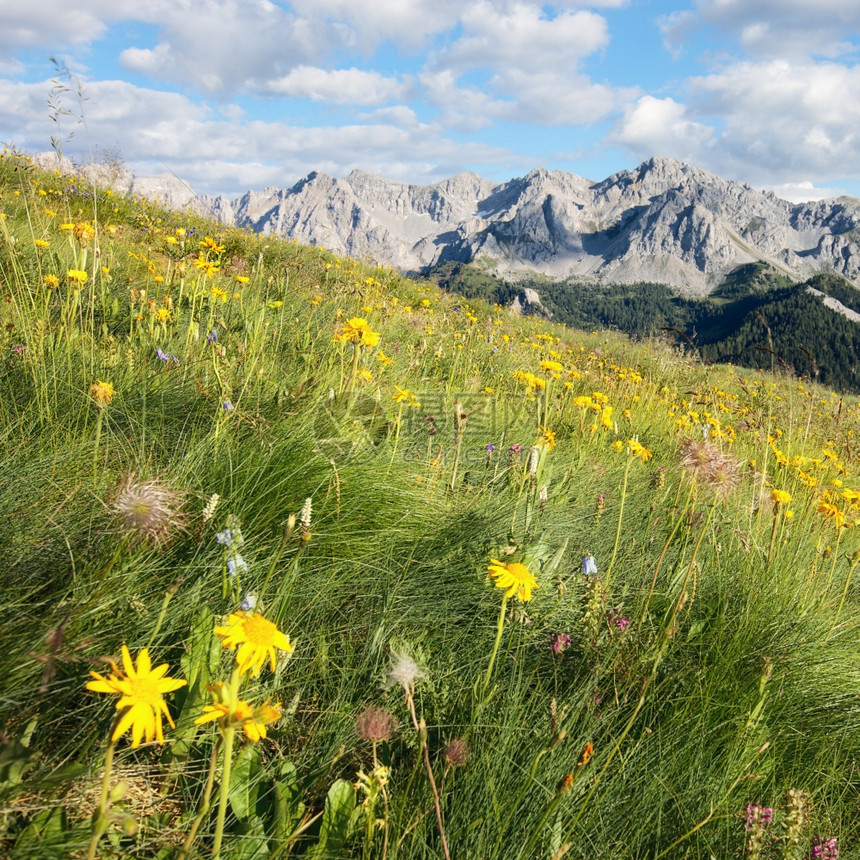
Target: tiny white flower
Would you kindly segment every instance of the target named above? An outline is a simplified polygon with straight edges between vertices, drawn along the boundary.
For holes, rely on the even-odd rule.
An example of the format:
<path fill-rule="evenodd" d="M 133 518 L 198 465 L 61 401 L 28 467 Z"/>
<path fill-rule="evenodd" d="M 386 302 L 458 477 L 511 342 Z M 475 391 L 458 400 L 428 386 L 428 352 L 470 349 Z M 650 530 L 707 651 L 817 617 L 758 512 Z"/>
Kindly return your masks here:
<path fill-rule="evenodd" d="M 252 592 L 246 594 L 240 607 L 242 611 L 248 612 L 252 612 L 256 609 L 258 601 L 258 596 Z"/>

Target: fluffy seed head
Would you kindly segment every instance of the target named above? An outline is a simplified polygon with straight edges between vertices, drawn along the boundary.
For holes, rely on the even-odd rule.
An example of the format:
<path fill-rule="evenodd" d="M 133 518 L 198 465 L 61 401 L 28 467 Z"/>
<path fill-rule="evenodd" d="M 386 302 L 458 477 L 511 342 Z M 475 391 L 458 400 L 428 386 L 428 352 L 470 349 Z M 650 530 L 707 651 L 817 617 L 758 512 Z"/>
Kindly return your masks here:
<path fill-rule="evenodd" d="M 355 720 L 355 733 L 362 739 L 375 743 L 386 741 L 392 737 L 397 728 L 397 719 L 386 709 L 370 705 L 363 710 Z"/>
<path fill-rule="evenodd" d="M 472 751 L 469 742 L 464 739 L 453 739 L 447 746 L 445 750 L 445 756 L 447 761 L 450 766 L 455 767 L 465 766 L 471 758 Z"/>
<path fill-rule="evenodd" d="M 700 442 L 689 441 L 683 446 L 680 461 L 681 468 L 686 471 L 698 482 L 721 498 L 726 498 L 736 489 L 740 481 L 740 463 L 730 454 L 721 451 L 714 443 L 705 440 Z"/>
<path fill-rule="evenodd" d="M 118 517 L 125 532 L 151 544 L 159 544 L 165 542 L 173 533 L 184 529 L 184 518 L 177 512 L 181 501 L 181 495 L 158 480 L 141 481 L 131 474 L 118 489 L 111 508 Z"/>

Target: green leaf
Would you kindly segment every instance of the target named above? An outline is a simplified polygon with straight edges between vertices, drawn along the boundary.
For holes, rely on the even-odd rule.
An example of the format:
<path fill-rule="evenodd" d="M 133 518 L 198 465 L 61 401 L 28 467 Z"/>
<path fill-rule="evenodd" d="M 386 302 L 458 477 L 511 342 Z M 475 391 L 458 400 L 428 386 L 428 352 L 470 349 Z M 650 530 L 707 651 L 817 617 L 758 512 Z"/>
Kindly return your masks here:
<path fill-rule="evenodd" d="M 221 854 L 226 860 L 260 860 L 269 856 L 269 848 L 263 820 L 259 816 L 253 815 L 244 821 L 240 822 L 229 838 L 225 839 L 225 848 Z"/>
<path fill-rule="evenodd" d="M 356 804 L 355 791 L 351 783 L 344 780 L 337 780 L 330 788 L 327 796 L 320 833 L 319 842 L 308 856 L 319 858 L 326 857 L 342 857 L 346 855 L 346 847 L 349 835 L 351 816 Z"/>
<path fill-rule="evenodd" d="M 247 743 L 241 750 L 231 770 L 228 794 L 229 800 L 234 813 L 240 820 L 249 818 L 251 812 L 256 810 L 260 779 L 263 770 L 261 762 L 259 750 L 255 744 Z"/>

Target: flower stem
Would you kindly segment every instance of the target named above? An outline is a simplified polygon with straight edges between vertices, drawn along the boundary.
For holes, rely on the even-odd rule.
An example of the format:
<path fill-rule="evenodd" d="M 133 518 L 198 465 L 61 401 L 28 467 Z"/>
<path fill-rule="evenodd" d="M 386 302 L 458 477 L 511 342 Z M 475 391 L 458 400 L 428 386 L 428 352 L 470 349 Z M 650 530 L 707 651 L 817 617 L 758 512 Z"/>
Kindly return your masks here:
<path fill-rule="evenodd" d="M 631 455 L 628 459 L 625 469 L 623 481 L 616 534 L 612 555 L 604 579 L 606 588 L 609 589 L 611 576 L 619 545 L 628 480 L 630 466 L 635 458 Z"/>
<path fill-rule="evenodd" d="M 485 693 L 489 686 L 495 662 L 503 633 L 506 608 L 508 599 L 507 594 L 504 594 L 497 623 L 497 630 L 496 637 L 484 680 L 483 691 Z"/>
<path fill-rule="evenodd" d="M 213 746 L 206 783 L 197 814 L 191 826 L 177 860 L 183 860 L 192 847 L 195 837 L 203 818 L 210 809 L 211 798 L 218 755 L 221 743 L 220 737 L 217 743 Z"/>
<path fill-rule="evenodd" d="M 100 798 L 93 822 L 93 831 L 86 860 L 94 860 L 100 839 L 107 829 L 109 821 L 110 800 L 109 796 L 112 767 L 115 744 L 113 738 L 113 725 L 111 731 L 111 737 L 105 753 L 105 766 Z"/>

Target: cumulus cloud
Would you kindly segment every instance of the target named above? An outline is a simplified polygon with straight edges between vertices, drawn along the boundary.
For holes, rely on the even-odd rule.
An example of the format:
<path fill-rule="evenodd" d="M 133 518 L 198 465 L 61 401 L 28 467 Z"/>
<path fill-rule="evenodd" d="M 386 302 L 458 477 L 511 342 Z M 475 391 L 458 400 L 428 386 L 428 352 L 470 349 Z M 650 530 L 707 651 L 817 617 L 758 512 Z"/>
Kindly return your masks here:
<path fill-rule="evenodd" d="M 581 59 L 606 46 L 608 42 L 608 29 L 606 19 L 590 11 L 564 12 L 549 19 L 540 7 L 524 3 L 513 4 L 505 13 L 488 0 L 482 0 L 466 6 L 460 18 L 464 33 L 436 61 L 440 67 L 460 72 L 477 67 L 502 68 L 511 67 L 523 72 L 576 67 Z"/>
<path fill-rule="evenodd" d="M 138 4 L 123 0 L 89 0 L 84 9 L 81 4 L 74 5 L 62 0 L 42 0 L 38 3 L 24 3 L 19 0 L 0 0 L 0 20 L 4 21 L 0 33 L 0 54 L 11 54 L 23 48 L 34 47 L 55 50 L 62 46 L 86 44 L 102 37 L 110 23 L 128 16 L 135 17 Z"/>
<path fill-rule="evenodd" d="M 845 36 L 860 30 L 860 5 L 854 0 L 816 0 L 815 4 L 804 0 L 698 0 L 694 9 L 671 13 L 659 20 L 667 45 L 675 54 L 704 28 L 711 28 L 727 36 L 750 56 L 759 59 L 782 57 L 800 58 L 814 56 L 834 58 L 856 51 L 857 45 Z"/>
<path fill-rule="evenodd" d="M 338 104 L 370 105 L 387 103 L 402 98 L 407 90 L 405 84 L 395 78 L 372 71 L 367 71 L 355 68 L 330 70 L 307 66 L 299 66 L 281 78 L 267 82 L 265 89 L 271 94 L 328 101 Z"/>
<path fill-rule="evenodd" d="M 187 181 L 197 193 L 237 195 L 244 191 L 269 185 L 288 186 L 314 169 L 340 176 L 356 168 L 415 182 L 438 181 L 461 169 L 464 163 L 507 163 L 509 152 L 499 147 L 452 140 L 441 126 L 403 121 L 403 114 L 379 115 L 376 120 L 342 126 L 295 127 L 285 122 L 227 120 L 206 106 L 200 106 L 181 95 L 137 87 L 119 80 L 87 84 L 87 136 L 79 134 L 65 143 L 64 154 L 82 160 L 89 159 L 85 137 L 117 149 L 129 168 L 140 176 L 169 171 Z M 31 152 L 45 151 L 55 130 L 43 105 L 49 82 L 23 84 L 0 80 L 0 128 L 16 128 L 16 139 L 3 141 Z M 76 130 L 71 122 L 67 131 Z"/>
<path fill-rule="evenodd" d="M 714 129 L 706 124 L 691 119 L 685 106 L 670 98 L 659 99 L 647 94 L 628 107 L 608 137 L 610 142 L 623 147 L 640 157 L 659 154 L 697 163 L 702 161 L 703 151 L 713 137 Z"/>

